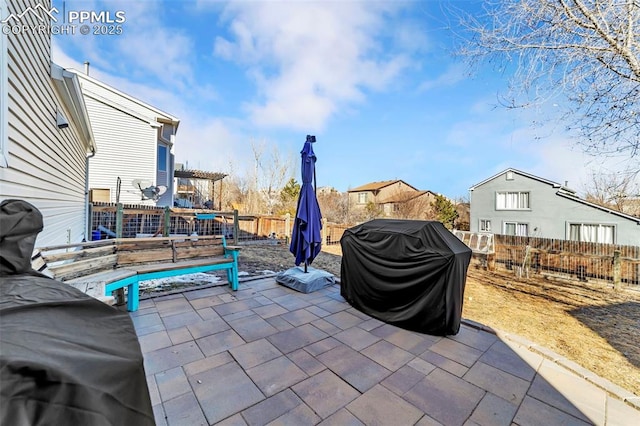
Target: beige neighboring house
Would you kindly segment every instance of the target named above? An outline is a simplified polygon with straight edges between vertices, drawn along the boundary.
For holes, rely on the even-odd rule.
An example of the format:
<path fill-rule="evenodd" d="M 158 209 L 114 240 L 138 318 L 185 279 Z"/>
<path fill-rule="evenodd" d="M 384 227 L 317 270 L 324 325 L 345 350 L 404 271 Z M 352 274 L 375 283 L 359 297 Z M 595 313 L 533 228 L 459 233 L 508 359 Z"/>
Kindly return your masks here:
<path fill-rule="evenodd" d="M 172 206 L 174 190 L 174 156 L 173 152 L 179 119 L 141 100 L 127 94 L 88 75 L 89 69 L 87 64 L 84 73 L 73 70 L 79 80 L 99 152 L 91 161 L 89 172 L 89 189 L 91 201 L 112 202 L 164 206 Z M 152 189 L 162 186 L 166 188 L 164 193 L 157 197 L 150 197 Z M 152 188 L 144 193 L 133 185 L 134 180 L 143 183 L 144 189 Z"/>
<path fill-rule="evenodd" d="M 435 200 L 436 194 L 427 190 L 420 190 L 401 180 L 390 180 L 386 181 L 373 182 L 348 190 L 350 212 L 355 213 L 366 211 L 367 207 L 373 205 L 386 217 L 424 219 L 429 217 L 431 210 L 431 203 Z"/>
<path fill-rule="evenodd" d="M 17 34 L 0 34 L 0 199 L 22 199 L 36 206 L 43 213 L 44 229 L 38 236 L 36 246 L 55 245 L 81 241 L 87 237 L 88 221 L 87 174 L 88 160 L 96 151 L 96 145 L 79 83 L 76 75 L 51 62 L 51 36 L 45 31 L 28 31 Z M 36 8 L 42 1 L 7 2 L 0 0 L 0 19 L 19 20 L 20 25 L 37 26 L 45 16 L 41 16 L 43 8 Z M 43 5 L 47 11 L 52 4 L 46 0 Z M 35 12 L 21 14 L 31 7 Z"/>

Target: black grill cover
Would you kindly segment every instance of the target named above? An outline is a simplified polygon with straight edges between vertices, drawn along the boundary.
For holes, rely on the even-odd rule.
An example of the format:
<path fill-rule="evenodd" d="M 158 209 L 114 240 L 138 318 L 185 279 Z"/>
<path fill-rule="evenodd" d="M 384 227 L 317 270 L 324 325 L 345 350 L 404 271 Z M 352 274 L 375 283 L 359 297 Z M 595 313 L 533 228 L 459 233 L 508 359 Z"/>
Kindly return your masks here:
<path fill-rule="evenodd" d="M 43 276 L 31 269 L 30 259 L 37 233 L 42 229 L 42 215 L 33 205 L 19 200 L 9 200 L 0 204 L 0 250 L 2 261 L 0 271 L 0 425 L 87 425 L 96 426 L 123 425 L 150 426 L 155 424 L 140 345 L 131 319 L 127 312 L 120 311 L 85 294 L 73 287 Z"/>
<path fill-rule="evenodd" d="M 471 250 L 439 222 L 431 221 L 397 220 L 377 219 L 346 230 L 340 241 L 342 249 L 341 280 L 341 295 L 355 308 L 373 317 L 406 329 L 434 335 L 457 335 L 460 326 L 467 269 L 471 258 Z"/>

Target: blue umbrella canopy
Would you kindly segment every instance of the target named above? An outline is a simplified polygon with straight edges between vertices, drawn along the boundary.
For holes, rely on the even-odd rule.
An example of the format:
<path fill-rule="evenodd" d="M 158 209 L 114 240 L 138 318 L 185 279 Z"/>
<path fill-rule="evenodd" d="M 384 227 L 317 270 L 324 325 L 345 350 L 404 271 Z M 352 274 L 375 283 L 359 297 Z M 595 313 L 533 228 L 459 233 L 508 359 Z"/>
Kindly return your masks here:
<path fill-rule="evenodd" d="M 312 142 L 315 142 L 315 136 L 308 136 L 301 153 L 301 166 L 302 184 L 299 196 L 295 220 L 292 235 L 290 250 L 296 257 L 295 262 L 296 266 L 304 263 L 306 272 L 306 267 L 311 264 L 314 259 L 321 250 L 321 245 L 322 241 L 321 234 L 322 225 L 321 220 L 322 218 L 314 186 L 316 157 L 312 147 Z"/>

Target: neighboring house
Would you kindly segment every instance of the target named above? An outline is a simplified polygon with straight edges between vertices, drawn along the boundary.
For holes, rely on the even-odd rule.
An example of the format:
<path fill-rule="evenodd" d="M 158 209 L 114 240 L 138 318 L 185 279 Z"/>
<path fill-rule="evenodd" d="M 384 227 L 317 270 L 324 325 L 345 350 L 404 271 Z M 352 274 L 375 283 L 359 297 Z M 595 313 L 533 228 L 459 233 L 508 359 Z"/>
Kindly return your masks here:
<path fill-rule="evenodd" d="M 174 206 L 184 208 L 201 208 L 212 209 L 216 206 L 220 211 L 222 208 L 222 181 L 227 175 L 223 173 L 186 169 L 182 163 L 175 163 L 175 170 L 174 174 L 176 191 L 174 201 Z"/>
<path fill-rule="evenodd" d="M 364 209 L 370 203 L 377 205 L 381 203 L 381 201 L 405 192 L 418 192 L 418 189 L 411 186 L 401 180 L 389 180 L 387 181 L 373 182 L 348 190 L 349 204 L 352 209 Z"/>
<path fill-rule="evenodd" d="M 427 214 L 430 208 L 430 204 L 435 198 L 435 194 L 430 191 L 421 191 L 401 180 L 387 180 L 389 181 L 373 182 L 348 190 L 349 206 L 352 213 L 363 212 L 367 207 L 372 205 L 379 209 L 386 217 L 418 217 Z"/>
<path fill-rule="evenodd" d="M 91 77 L 84 73 L 74 71 L 79 78 L 96 142 L 99 148 L 98 154 L 91 159 L 89 171 L 89 188 L 92 201 L 114 202 L 163 206 L 172 206 L 174 189 L 174 159 L 173 150 L 179 119 Z M 167 190 L 156 200 L 143 196 L 142 191 L 133 185 L 134 180 L 141 181 L 145 187 L 165 186 Z M 118 189 L 118 181 L 122 182 Z"/>
<path fill-rule="evenodd" d="M 36 246 L 55 245 L 81 241 L 86 238 L 88 226 L 88 200 L 86 196 L 86 171 L 88 158 L 97 150 L 78 80 L 74 74 L 51 63 L 51 37 L 45 30 L 0 34 L 0 199 L 22 199 L 36 206 L 43 214 L 44 228 L 37 238 Z M 17 3 L 0 0 L 0 18 L 5 19 L 11 14 L 23 25 L 38 27 L 41 23 L 36 11 L 17 18 L 24 10 L 43 2 L 29 1 Z M 51 3 L 45 2 L 45 8 L 49 8 Z"/>
<path fill-rule="evenodd" d="M 526 236 L 627 245 L 640 245 L 640 219 L 614 210 L 591 203 L 578 197 L 575 192 L 558 183 L 510 168 L 470 187 L 470 232 L 488 232 L 500 234 Z"/>

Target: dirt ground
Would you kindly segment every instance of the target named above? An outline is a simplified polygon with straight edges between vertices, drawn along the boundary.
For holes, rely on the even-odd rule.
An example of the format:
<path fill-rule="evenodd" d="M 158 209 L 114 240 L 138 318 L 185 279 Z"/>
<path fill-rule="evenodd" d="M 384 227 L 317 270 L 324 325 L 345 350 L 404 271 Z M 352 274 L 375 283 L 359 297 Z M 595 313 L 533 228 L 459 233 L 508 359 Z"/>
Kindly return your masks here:
<path fill-rule="evenodd" d="M 513 273 L 496 271 L 492 272 L 486 271 L 472 264 L 468 270 L 463 307 L 463 318 L 475 321 L 491 328 L 516 334 L 541 345 L 575 362 L 598 375 L 640 396 L 640 317 L 640 290 L 629 290 L 615 291 L 611 286 L 535 276 L 528 279 L 517 279 Z M 294 257 L 283 244 L 266 246 L 243 246 L 239 259 L 239 269 L 252 275 L 262 274 L 265 270 L 277 272 L 294 266 Z M 313 262 L 313 266 L 340 277 L 341 254 L 339 246 L 326 246 L 323 251 Z"/>

